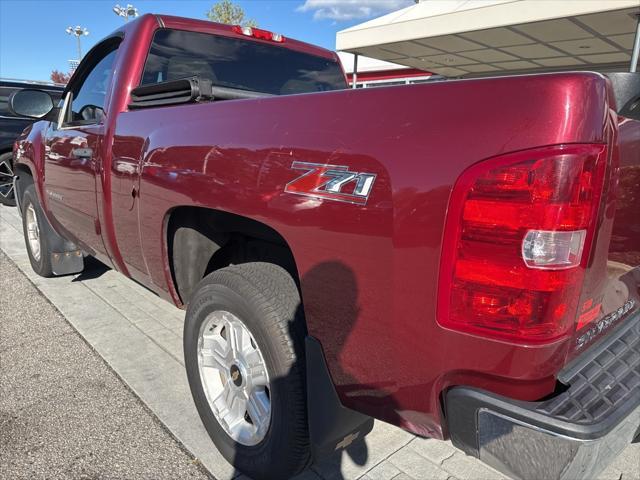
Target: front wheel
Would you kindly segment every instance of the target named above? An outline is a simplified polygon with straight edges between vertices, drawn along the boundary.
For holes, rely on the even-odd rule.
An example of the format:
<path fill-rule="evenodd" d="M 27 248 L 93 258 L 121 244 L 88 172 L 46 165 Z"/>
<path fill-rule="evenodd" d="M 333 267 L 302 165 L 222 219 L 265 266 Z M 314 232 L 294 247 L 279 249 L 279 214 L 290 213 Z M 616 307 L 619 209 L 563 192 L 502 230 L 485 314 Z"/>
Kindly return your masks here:
<path fill-rule="evenodd" d="M 12 152 L 8 152 L 0 155 L 0 203 L 9 206 L 15 206 L 16 204 L 13 182 Z"/>
<path fill-rule="evenodd" d="M 202 280 L 188 307 L 184 331 L 185 364 L 194 401 L 203 423 L 216 446 L 226 459 L 239 470 L 256 479 L 287 479 L 308 466 L 310 454 L 306 407 L 303 344 L 305 330 L 297 287 L 290 275 L 282 268 L 272 264 L 255 262 L 224 268 L 209 275 Z"/>
<path fill-rule="evenodd" d="M 24 191 L 21 204 L 22 212 L 23 232 L 28 255 L 33 270 L 39 275 L 45 277 L 50 277 L 54 276 L 51 260 L 51 252 L 50 243 L 44 223 L 46 220 L 39 204 L 34 185 L 30 183 Z"/>

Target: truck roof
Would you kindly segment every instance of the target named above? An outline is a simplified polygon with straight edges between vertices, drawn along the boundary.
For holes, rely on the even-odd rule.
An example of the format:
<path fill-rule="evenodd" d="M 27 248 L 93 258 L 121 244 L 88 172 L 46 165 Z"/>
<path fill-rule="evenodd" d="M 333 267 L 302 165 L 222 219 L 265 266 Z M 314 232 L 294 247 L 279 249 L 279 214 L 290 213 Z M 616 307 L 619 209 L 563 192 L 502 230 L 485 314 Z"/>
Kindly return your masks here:
<path fill-rule="evenodd" d="M 313 55 L 338 61 L 338 57 L 336 53 L 330 50 L 284 36 L 285 40 L 281 43 L 275 43 L 239 34 L 233 31 L 233 26 L 214 22 L 207 20 L 202 20 L 168 15 L 156 14 L 144 14 L 138 21 L 150 16 L 155 17 L 162 28 L 166 28 L 193 31 L 204 33 L 216 34 L 234 38 L 238 38 L 271 44 Z"/>

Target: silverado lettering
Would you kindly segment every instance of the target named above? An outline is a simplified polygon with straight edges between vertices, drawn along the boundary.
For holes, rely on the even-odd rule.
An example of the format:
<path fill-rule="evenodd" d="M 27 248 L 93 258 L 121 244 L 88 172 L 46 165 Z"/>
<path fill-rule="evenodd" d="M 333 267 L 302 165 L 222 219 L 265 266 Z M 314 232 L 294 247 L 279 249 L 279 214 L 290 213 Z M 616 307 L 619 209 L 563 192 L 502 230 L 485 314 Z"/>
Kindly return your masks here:
<path fill-rule="evenodd" d="M 613 324 L 620 320 L 635 307 L 635 300 L 629 300 L 622 306 L 599 320 L 590 328 L 576 339 L 577 348 L 581 348 L 590 342 Z"/>

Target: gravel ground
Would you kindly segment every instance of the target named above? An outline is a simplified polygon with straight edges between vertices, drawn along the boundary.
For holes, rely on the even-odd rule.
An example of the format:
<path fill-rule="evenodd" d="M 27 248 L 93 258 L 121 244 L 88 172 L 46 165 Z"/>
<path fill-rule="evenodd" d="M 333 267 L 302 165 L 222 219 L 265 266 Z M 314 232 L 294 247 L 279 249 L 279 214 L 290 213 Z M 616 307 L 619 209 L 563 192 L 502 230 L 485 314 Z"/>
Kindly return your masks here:
<path fill-rule="evenodd" d="M 0 251 L 0 479 L 177 479 L 208 479 L 212 478 L 175 440 L 137 398 L 4 254 Z"/>

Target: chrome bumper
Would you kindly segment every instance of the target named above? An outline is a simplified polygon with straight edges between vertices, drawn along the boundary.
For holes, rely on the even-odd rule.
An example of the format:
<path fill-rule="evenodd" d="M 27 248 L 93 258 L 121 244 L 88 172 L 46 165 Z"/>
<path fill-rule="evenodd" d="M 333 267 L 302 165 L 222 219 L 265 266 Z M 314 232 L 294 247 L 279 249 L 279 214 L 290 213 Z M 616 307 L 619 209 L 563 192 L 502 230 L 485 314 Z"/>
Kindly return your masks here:
<path fill-rule="evenodd" d="M 445 403 L 449 431 L 454 445 L 500 471 L 516 479 L 527 480 L 547 479 L 568 480 L 593 478 L 609 464 L 640 432 L 640 312 L 634 315 L 601 343 L 583 354 L 577 363 L 559 376 L 568 387 L 566 391 L 542 402 L 529 402 L 515 401 L 472 388 L 457 387 L 446 392 Z"/>

